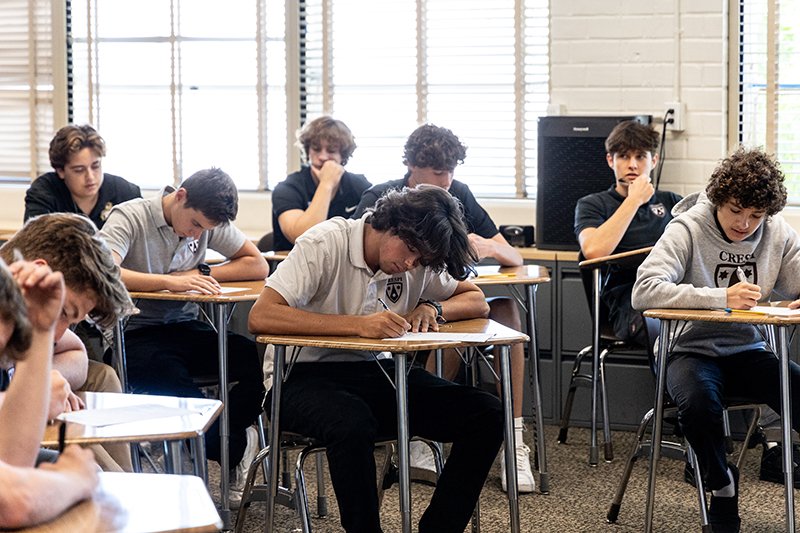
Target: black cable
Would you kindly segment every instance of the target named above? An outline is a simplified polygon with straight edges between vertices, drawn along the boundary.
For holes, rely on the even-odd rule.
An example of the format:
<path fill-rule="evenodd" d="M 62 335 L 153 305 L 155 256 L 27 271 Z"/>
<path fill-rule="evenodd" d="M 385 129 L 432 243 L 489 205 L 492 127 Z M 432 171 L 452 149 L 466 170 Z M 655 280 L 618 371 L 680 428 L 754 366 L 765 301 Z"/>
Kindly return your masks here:
<path fill-rule="evenodd" d="M 673 119 L 668 118 L 673 113 L 672 110 L 667 110 L 664 116 L 662 128 L 660 148 L 659 151 L 659 160 L 657 170 L 656 168 L 655 190 L 658 191 L 660 182 L 661 174 L 665 159 L 666 130 L 669 119 L 670 123 Z"/>

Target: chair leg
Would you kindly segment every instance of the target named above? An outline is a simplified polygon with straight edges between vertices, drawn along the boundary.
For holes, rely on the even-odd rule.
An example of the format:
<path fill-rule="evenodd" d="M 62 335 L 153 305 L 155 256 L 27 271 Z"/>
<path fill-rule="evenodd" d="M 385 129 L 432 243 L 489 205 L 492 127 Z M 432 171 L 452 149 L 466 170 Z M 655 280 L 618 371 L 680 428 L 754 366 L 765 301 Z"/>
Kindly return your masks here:
<path fill-rule="evenodd" d="M 566 397 L 561 419 L 561 424 L 557 440 L 558 444 L 563 444 L 567 442 L 567 434 L 576 391 L 578 383 L 581 379 L 586 379 L 589 377 L 579 374 L 584 357 L 591 352 L 592 347 L 590 346 L 580 351 L 576 356 L 573 366 L 568 392 Z"/>
<path fill-rule="evenodd" d="M 606 518 L 608 523 L 616 523 L 621 508 L 621 504 L 635 463 L 639 457 L 643 456 L 646 449 L 644 442 L 645 434 L 649 423 L 654 413 L 654 409 L 650 409 L 643 417 L 637 430 L 636 437 L 636 441 L 629 455 L 621 478 L 611 504 L 608 509 Z"/>
<path fill-rule="evenodd" d="M 326 517 L 328 513 L 327 503 L 326 488 L 324 478 L 324 454 L 320 452 L 316 454 L 316 468 L 317 490 L 317 515 L 321 518 Z"/>
<path fill-rule="evenodd" d="M 725 439 L 725 448 L 728 455 L 732 454 L 734 449 L 733 440 L 731 436 L 730 422 L 729 413 L 726 408 L 723 412 L 723 423 Z"/>
<path fill-rule="evenodd" d="M 747 444 L 758 426 L 758 422 L 761 416 L 761 409 L 759 406 L 755 406 L 753 410 L 753 416 L 749 425 L 740 451 L 736 461 L 737 468 L 741 471 L 745 455 L 748 449 Z"/>
<path fill-rule="evenodd" d="M 254 487 L 255 476 L 258 469 L 265 461 L 269 454 L 269 447 L 264 447 L 257 454 L 249 468 L 246 476 L 242 499 L 237 515 L 236 523 L 234 533 L 241 533 L 243 529 L 247 512 L 249 508 Z M 264 479 L 269 479 L 268 476 Z"/>
<path fill-rule="evenodd" d="M 604 458 L 607 463 L 613 461 L 613 446 L 611 433 L 608 396 L 606 383 L 605 362 L 610 351 L 604 350 L 600 355 L 600 366 L 599 370 L 600 382 L 600 388 L 603 417 L 604 445 Z"/>
<path fill-rule="evenodd" d="M 712 533 L 712 529 L 709 523 L 707 502 L 704 482 L 700 473 L 700 466 L 696 454 L 687 441 L 686 443 L 687 457 L 695 472 L 696 490 L 701 521 L 701 531 L 704 533 Z"/>
<path fill-rule="evenodd" d="M 301 524 L 302 533 L 311 533 L 311 524 L 308 500 L 305 482 L 304 469 L 304 464 L 306 456 L 311 452 L 310 447 L 305 447 L 299 454 L 296 462 L 295 475 L 295 498 L 296 508 Z"/>

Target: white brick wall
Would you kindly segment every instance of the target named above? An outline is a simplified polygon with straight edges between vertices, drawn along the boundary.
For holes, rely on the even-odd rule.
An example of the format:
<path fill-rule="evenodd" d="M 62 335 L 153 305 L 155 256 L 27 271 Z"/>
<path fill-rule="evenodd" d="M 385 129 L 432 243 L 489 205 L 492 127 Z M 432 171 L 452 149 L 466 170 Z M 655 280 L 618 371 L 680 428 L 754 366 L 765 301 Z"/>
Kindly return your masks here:
<path fill-rule="evenodd" d="M 567 115 L 652 114 L 660 122 L 667 101 L 682 101 L 686 104 L 685 132 L 667 134 L 666 162 L 662 175 L 662 187 L 684 194 L 700 189 L 719 160 L 726 155 L 727 69 L 725 64 L 727 44 L 726 37 L 727 13 L 724 0 L 657 0 L 650 2 L 635 0 L 604 1 L 590 0 L 558 0 L 551 3 L 551 103 L 563 105 Z"/>

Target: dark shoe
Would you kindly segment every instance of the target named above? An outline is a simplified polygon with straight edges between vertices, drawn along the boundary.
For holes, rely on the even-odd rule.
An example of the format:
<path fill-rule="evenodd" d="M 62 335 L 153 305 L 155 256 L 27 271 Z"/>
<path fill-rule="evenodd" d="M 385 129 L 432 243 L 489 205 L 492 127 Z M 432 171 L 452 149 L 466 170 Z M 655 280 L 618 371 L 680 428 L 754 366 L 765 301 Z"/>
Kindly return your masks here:
<path fill-rule="evenodd" d="M 739 472 L 735 465 L 731 464 L 728 465 L 733 477 L 735 493 L 733 497 L 716 497 L 712 493 L 710 507 L 708 514 L 709 523 L 712 527 L 713 533 L 739 533 L 741 523 L 738 511 L 739 479 Z"/>
<path fill-rule="evenodd" d="M 759 477 L 760 480 L 781 484 L 784 484 L 784 479 L 782 457 L 782 445 L 779 444 L 767 449 L 765 445 L 762 455 Z M 800 488 L 800 468 L 798 465 L 798 456 L 800 456 L 800 452 L 797 445 L 793 445 L 794 488 Z"/>

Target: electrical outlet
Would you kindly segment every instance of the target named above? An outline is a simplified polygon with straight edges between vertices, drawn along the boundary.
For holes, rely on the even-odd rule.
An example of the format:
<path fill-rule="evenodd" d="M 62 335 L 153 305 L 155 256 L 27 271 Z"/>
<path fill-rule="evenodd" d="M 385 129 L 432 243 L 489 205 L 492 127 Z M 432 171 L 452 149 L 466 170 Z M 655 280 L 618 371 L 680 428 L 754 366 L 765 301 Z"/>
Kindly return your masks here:
<path fill-rule="evenodd" d="M 685 127 L 684 125 L 685 113 L 685 104 L 682 102 L 667 102 L 665 105 L 665 111 L 667 123 L 667 130 L 676 131 L 684 131 Z M 667 113 L 672 110 L 671 114 Z"/>

